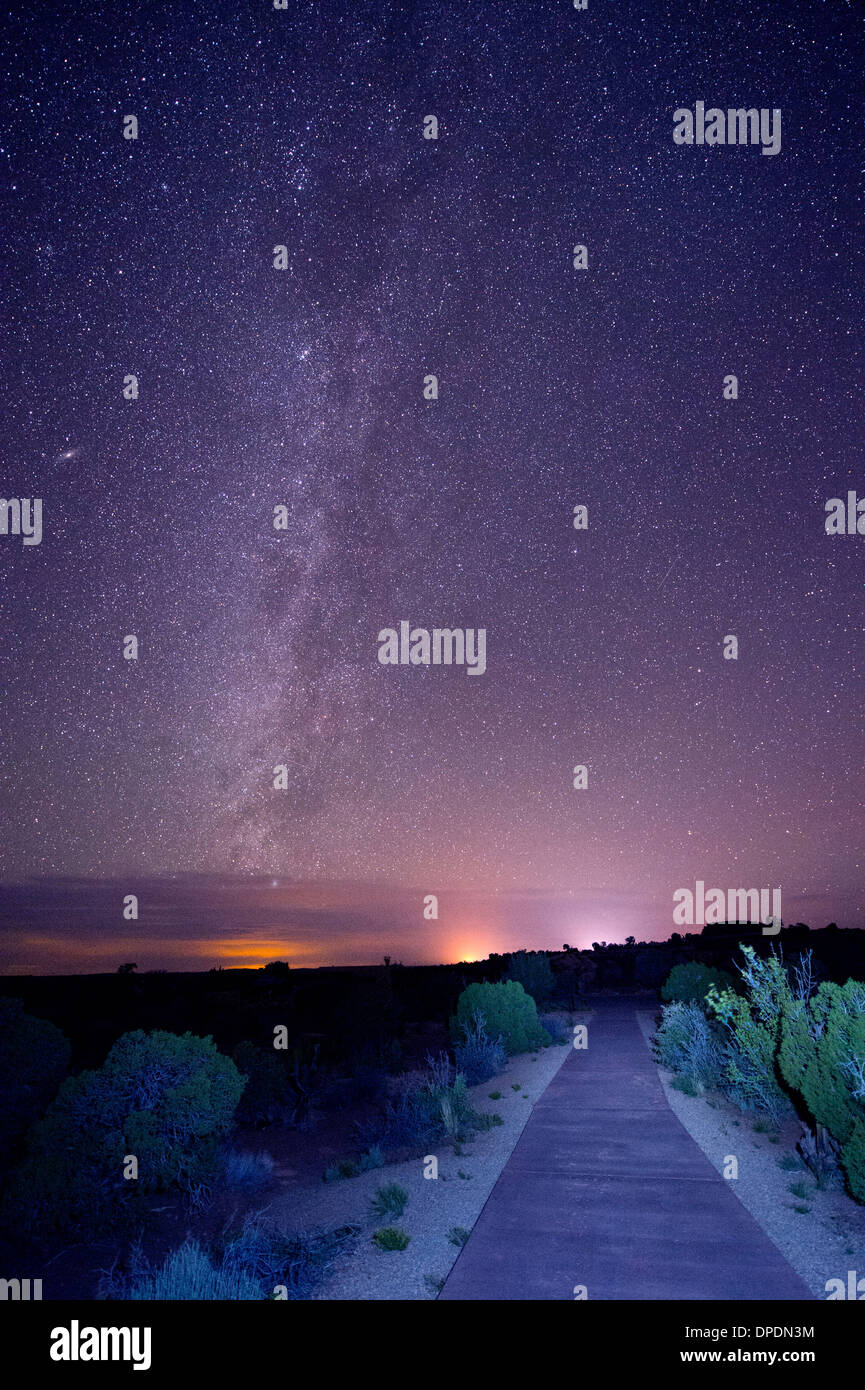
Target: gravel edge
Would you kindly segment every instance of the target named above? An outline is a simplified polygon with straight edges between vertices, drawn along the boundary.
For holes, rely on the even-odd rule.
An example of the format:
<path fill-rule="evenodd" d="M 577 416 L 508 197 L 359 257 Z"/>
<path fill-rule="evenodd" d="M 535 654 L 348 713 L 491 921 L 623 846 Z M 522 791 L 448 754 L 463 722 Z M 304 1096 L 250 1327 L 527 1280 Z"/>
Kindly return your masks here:
<path fill-rule="evenodd" d="M 738 1157 L 738 1178 L 730 1183 L 735 1194 L 818 1299 L 826 1300 L 828 1279 L 847 1280 L 848 1270 L 858 1270 L 858 1277 L 865 1275 L 865 1210 L 844 1192 L 819 1190 L 806 1166 L 784 1171 L 778 1161 L 799 1159 L 794 1147 L 803 1127 L 797 1120 L 786 1122 L 777 1133 L 778 1142 L 772 1142 L 770 1134 L 754 1130 L 759 1117 L 750 1112 L 743 1113 L 718 1092 L 690 1097 L 672 1086 L 673 1073 L 655 1062 L 668 1105 L 722 1177 L 727 1155 Z M 649 1049 L 656 1025 L 656 1014 L 636 1010 L 638 1022 Z M 803 1183 L 808 1190 L 803 1198 L 789 1192 L 790 1183 Z"/>
<path fill-rule="evenodd" d="M 499 1112 L 503 1125 L 476 1135 L 458 1156 L 446 1144 L 430 1151 L 438 1158 L 438 1179 L 425 1178 L 423 1157 L 391 1165 L 340 1182 L 298 1188 L 269 1202 L 269 1215 L 290 1231 L 334 1224 L 357 1223 L 364 1229 L 357 1243 L 336 1261 L 327 1279 L 317 1288 L 313 1298 L 323 1301 L 370 1300 L 435 1300 L 462 1247 L 451 1238 L 451 1231 L 470 1232 L 533 1111 L 534 1106 L 569 1055 L 571 1046 L 558 1044 L 533 1054 L 522 1054 L 510 1059 L 504 1072 L 468 1091 L 473 1107 L 479 1112 Z M 371 1217 L 368 1207 L 379 1186 L 398 1182 L 410 1195 L 402 1218 L 381 1221 Z M 397 1225 L 412 1238 L 405 1251 L 383 1251 L 371 1242 L 374 1231 L 384 1225 Z M 589 1011 L 562 1013 L 563 1021 L 585 1022 Z M 489 1099 L 494 1091 L 502 1092 L 500 1101 Z"/>

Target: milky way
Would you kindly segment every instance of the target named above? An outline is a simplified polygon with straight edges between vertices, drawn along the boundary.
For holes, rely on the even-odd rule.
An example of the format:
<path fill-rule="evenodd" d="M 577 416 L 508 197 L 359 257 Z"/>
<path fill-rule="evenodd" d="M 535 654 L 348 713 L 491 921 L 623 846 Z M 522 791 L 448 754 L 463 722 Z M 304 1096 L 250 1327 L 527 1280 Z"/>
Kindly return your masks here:
<path fill-rule="evenodd" d="M 862 922 L 862 536 L 826 536 L 825 501 L 865 487 L 861 450 L 861 204 L 862 32 L 846 4 L 564 4 L 262 4 L 236 6 L 98 4 L 6 21 L 3 166 L 7 261 L 3 337 L 3 496 L 43 498 L 43 543 L 1 535 L 3 878 L 253 873 L 408 888 L 583 894 L 664 912 L 683 883 L 780 884 L 804 921 Z M 376 634 L 401 623 L 487 630 L 487 671 L 378 665 Z M 782 110 L 781 150 L 676 146 L 672 112 L 697 104 Z M 139 637 L 138 661 L 123 660 L 125 635 Z M 739 660 L 723 660 L 725 635 L 738 636 Z M 588 530 L 573 529 L 574 506 L 588 507 Z M 573 789 L 574 765 L 588 767 L 588 789 Z M 438 140 L 422 138 L 426 115 L 438 116 Z M 723 399 L 726 375 L 738 376 L 739 399 Z M 138 140 L 122 138 L 126 115 L 138 117 Z M 275 765 L 288 768 L 287 790 L 272 789 Z M 123 399 L 127 374 L 138 376 L 139 399 Z M 588 269 L 574 270 L 575 245 L 587 246 Z M 439 399 L 423 398 L 427 375 L 438 376 Z M 287 247 L 288 269 L 274 270 L 275 246 Z"/>

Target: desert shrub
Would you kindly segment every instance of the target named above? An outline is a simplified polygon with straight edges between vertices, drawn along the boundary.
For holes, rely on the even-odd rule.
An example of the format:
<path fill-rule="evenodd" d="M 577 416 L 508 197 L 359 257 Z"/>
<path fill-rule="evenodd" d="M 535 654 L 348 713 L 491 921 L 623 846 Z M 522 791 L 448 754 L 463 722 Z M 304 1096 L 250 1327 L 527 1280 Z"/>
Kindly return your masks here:
<path fill-rule="evenodd" d="M 386 1101 L 380 1114 L 369 1121 L 359 1124 L 358 1129 L 363 1140 L 381 1149 L 386 1154 L 405 1148 L 416 1149 L 435 1142 L 443 1134 L 439 1109 L 426 1090 L 411 1091 L 404 1092 Z"/>
<path fill-rule="evenodd" d="M 379 1146 L 375 1143 L 365 1152 L 356 1157 L 343 1158 L 328 1167 L 324 1175 L 324 1181 L 329 1182 L 355 1177 L 362 1173 L 382 1167 L 385 1162 L 384 1156 Z"/>
<path fill-rule="evenodd" d="M 408 1193 L 400 1184 L 392 1183 L 380 1187 L 370 1205 L 372 1216 L 380 1221 L 388 1217 L 401 1218 L 408 1199 Z"/>
<path fill-rule="evenodd" d="M 502 1126 L 504 1122 L 499 1114 L 495 1112 L 474 1112 L 471 1122 L 471 1128 L 480 1132 L 484 1132 L 496 1127 Z"/>
<path fill-rule="evenodd" d="M 547 1033 L 554 1044 L 559 1045 L 567 1043 L 571 1036 L 566 1024 L 558 1014 L 545 1014 L 540 1017 L 540 1024 Z"/>
<path fill-rule="evenodd" d="M 54 1229 L 87 1233 L 116 1219 L 140 1194 L 173 1186 L 189 1193 L 212 1178 L 218 1167 L 219 1140 L 228 1130 L 245 1081 L 231 1060 L 219 1053 L 212 1039 L 161 1032 L 138 1032 L 123 1035 L 112 1047 L 101 1070 L 84 1072 L 64 1081 L 44 1117 L 31 1128 L 27 1156 L 14 1175 L 4 1206 L 4 1219 L 22 1233 Z M 138 1180 L 124 1183 L 122 1174 L 126 1155 L 134 1155 L 138 1162 Z"/>
<path fill-rule="evenodd" d="M 500 1036 L 507 1055 L 512 1055 L 530 1050 L 549 1043 L 549 1036 L 539 1023 L 535 1001 L 516 980 L 511 980 L 500 983 L 475 983 L 468 986 L 459 996 L 456 1018 L 451 1020 L 452 1035 L 459 1039 L 465 1027 L 478 1013 L 483 1019 L 487 1034 L 491 1037 Z"/>
<path fill-rule="evenodd" d="M 360 1171 L 357 1160 L 353 1158 L 343 1158 L 328 1166 L 323 1176 L 325 1182 L 332 1182 L 357 1176 Z"/>
<path fill-rule="evenodd" d="M 462 1024 L 462 1039 L 453 1044 L 457 1070 L 464 1075 L 468 1085 L 480 1084 L 500 1072 L 506 1064 L 506 1054 L 500 1038 L 492 1038 L 488 1035 L 483 1015 L 477 1011 L 471 1019 Z"/>
<path fill-rule="evenodd" d="M 168 1254 L 160 1267 L 152 1269 L 137 1246 L 132 1249 L 127 1272 L 110 1271 L 108 1280 L 100 1282 L 100 1293 L 108 1298 L 136 1301 L 165 1300 L 211 1300 L 250 1301 L 278 1297 L 294 1300 L 307 1299 L 326 1274 L 335 1255 L 358 1237 L 361 1229 L 355 1225 L 300 1233 L 284 1233 L 261 1213 L 248 1214 L 239 1229 L 224 1236 L 211 1255 L 189 1237 L 182 1246 Z"/>
<path fill-rule="evenodd" d="M 68 1069 L 70 1057 L 70 1045 L 63 1033 L 50 1022 L 36 1018 L 26 1013 L 21 1002 L 13 998 L 0 998 L 0 1158 L 5 1158 L 23 1138 L 28 1128 L 43 1112 L 55 1094 Z"/>
<path fill-rule="evenodd" d="M 656 1056 L 660 1062 L 674 1072 L 676 1076 L 689 1082 L 694 1092 L 698 1086 L 717 1087 L 721 1080 L 724 1062 L 723 1041 L 700 1007 L 694 1004 L 676 1002 L 663 1006 L 661 1020 L 653 1041 Z"/>
<path fill-rule="evenodd" d="M 269 962 L 262 968 L 262 974 L 270 980 L 283 980 L 287 979 L 290 973 L 290 967 L 289 963 L 278 960 Z"/>
<path fill-rule="evenodd" d="M 410 1242 L 411 1237 L 403 1230 L 397 1227 L 384 1227 L 374 1233 L 372 1240 L 379 1248 L 385 1251 L 404 1251 Z"/>
<path fill-rule="evenodd" d="M 208 1255 L 194 1239 L 187 1239 L 181 1247 L 169 1253 L 161 1267 L 144 1275 L 131 1286 L 126 1296 L 131 1301 L 228 1301 L 249 1301 L 263 1299 L 264 1295 L 259 1284 L 240 1268 L 228 1269 L 213 1263 Z"/>
<path fill-rule="evenodd" d="M 238 1107 L 237 1118 L 240 1123 L 261 1126 L 288 1122 L 293 1108 L 293 1101 L 289 1091 L 285 1052 L 278 1052 L 273 1048 L 265 1049 L 245 1040 L 236 1046 L 231 1055 L 239 1071 L 248 1079 Z"/>
<path fill-rule="evenodd" d="M 719 991 L 711 985 L 706 997 L 706 1005 L 712 1015 L 720 1021 L 726 1033 L 725 1059 L 722 1077 L 722 1087 L 741 1109 L 764 1111 L 776 1125 L 793 1108 L 776 1074 L 776 1065 L 782 1010 L 791 997 L 789 982 L 781 960 L 775 954 L 765 959 L 758 958 L 752 947 L 743 946 L 744 963 L 739 969 L 747 994 L 739 995 L 730 990 Z"/>
<path fill-rule="evenodd" d="M 435 1057 L 427 1056 L 427 1067 L 410 1090 L 403 1090 L 386 1102 L 380 1115 L 357 1126 L 364 1142 L 378 1146 L 387 1153 L 406 1148 L 417 1150 L 426 1148 L 446 1136 L 455 1139 L 472 1131 L 476 1116 L 469 1102 L 465 1078 L 455 1070 L 445 1052 Z"/>
<path fill-rule="evenodd" d="M 272 1179 L 274 1161 L 268 1153 L 256 1153 L 231 1151 L 225 1156 L 223 1174 L 225 1183 L 230 1190 L 257 1191 L 267 1186 Z"/>
<path fill-rule="evenodd" d="M 376 1145 L 372 1145 L 366 1152 L 362 1153 L 358 1161 L 358 1169 L 361 1173 L 373 1170 L 384 1166 L 385 1162 L 384 1156 L 380 1148 Z"/>
<path fill-rule="evenodd" d="M 223 1240 L 222 1267 L 229 1272 L 241 1272 L 256 1282 L 264 1296 L 272 1297 L 275 1289 L 283 1289 L 288 1300 L 300 1300 L 308 1298 L 327 1273 L 335 1256 L 353 1243 L 360 1234 L 360 1227 L 356 1225 L 323 1228 L 304 1232 L 284 1232 L 262 1212 L 247 1215 L 238 1231 Z"/>
<path fill-rule="evenodd" d="M 724 971 L 710 967 L 700 962 L 695 961 L 674 966 L 661 989 L 661 998 L 663 1002 L 703 1003 L 710 987 L 714 987 L 719 991 L 733 988 L 734 984 L 733 976 Z"/>
<path fill-rule="evenodd" d="M 543 952 L 529 952 L 521 950 L 511 954 L 506 973 L 506 979 L 521 984 L 523 988 L 535 1001 L 539 1005 L 547 1001 L 553 993 L 556 981 L 547 955 Z"/>
<path fill-rule="evenodd" d="M 349 1095 L 352 1100 L 376 1104 L 381 1104 L 387 1093 L 388 1071 L 383 1067 L 368 1063 L 358 1063 L 354 1069 L 349 1085 Z"/>
<path fill-rule="evenodd" d="M 865 984 L 850 979 L 844 986 L 822 982 L 813 997 L 789 997 L 785 1002 L 782 1014 L 779 1064 L 784 1079 L 803 1099 L 816 1124 L 827 1131 L 841 1160 L 851 1193 L 860 1201 L 865 1201 Z M 816 1161 L 821 1148 L 819 1134 L 813 1146 Z"/>

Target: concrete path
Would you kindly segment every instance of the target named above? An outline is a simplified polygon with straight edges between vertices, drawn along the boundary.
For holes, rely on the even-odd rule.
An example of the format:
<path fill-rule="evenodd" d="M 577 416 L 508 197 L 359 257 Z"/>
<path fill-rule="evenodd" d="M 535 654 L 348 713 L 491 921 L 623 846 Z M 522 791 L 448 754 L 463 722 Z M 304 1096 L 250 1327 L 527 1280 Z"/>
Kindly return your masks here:
<path fill-rule="evenodd" d="M 813 1296 L 670 1110 L 632 1004 L 621 998 L 597 1002 L 588 1026 L 588 1049 L 572 1052 L 537 1103 L 439 1297 L 451 1300 L 573 1300 L 575 1286 L 585 1286 L 588 1300 L 805 1300 Z"/>

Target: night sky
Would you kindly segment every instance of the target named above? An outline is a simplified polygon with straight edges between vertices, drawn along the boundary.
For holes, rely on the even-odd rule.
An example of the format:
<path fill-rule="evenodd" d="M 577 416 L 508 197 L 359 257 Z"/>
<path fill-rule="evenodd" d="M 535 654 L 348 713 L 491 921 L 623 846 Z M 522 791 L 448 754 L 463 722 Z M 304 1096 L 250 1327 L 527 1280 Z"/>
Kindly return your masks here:
<path fill-rule="evenodd" d="M 826 501 L 862 494 L 862 10 L 849 3 L 638 3 L 634 0 L 394 4 L 152 3 L 23 6 L 3 27 L 2 495 L 43 499 L 42 544 L 0 534 L 0 771 L 3 968 L 40 971 L 296 961 L 463 959 L 501 949 L 668 936 L 678 887 L 782 887 L 784 921 L 863 926 L 862 535 L 826 535 Z M 675 145 L 673 111 L 697 105 L 782 110 L 782 148 Z M 379 664 L 378 633 L 400 625 L 486 630 L 487 668 Z M 120 903 L 140 891 L 141 920 L 123 922 Z M 440 894 L 439 921 L 422 919 L 427 893 Z M 738 376 L 738 400 L 723 399 L 726 375 Z M 128 634 L 139 638 L 138 661 L 122 657 Z M 588 530 L 573 529 L 576 505 L 588 507 Z M 726 635 L 738 637 L 738 660 L 723 659 Z M 139 399 L 123 399 L 127 375 L 138 376 Z M 138 140 L 122 138 L 128 114 L 138 117 Z M 439 399 L 423 398 L 427 375 L 438 376 Z M 288 767 L 287 789 L 273 789 L 275 765 Z"/>

